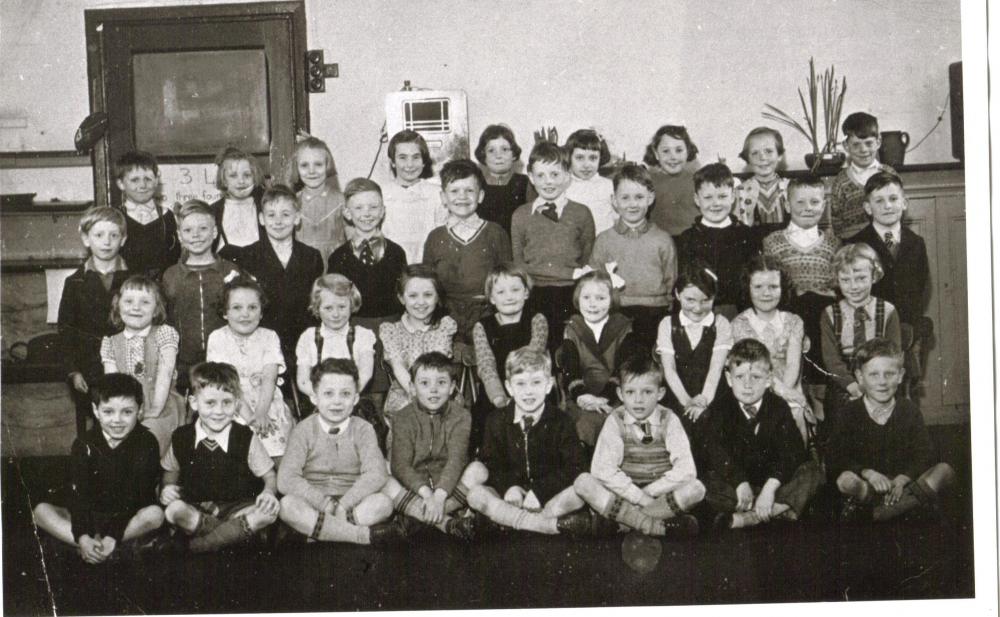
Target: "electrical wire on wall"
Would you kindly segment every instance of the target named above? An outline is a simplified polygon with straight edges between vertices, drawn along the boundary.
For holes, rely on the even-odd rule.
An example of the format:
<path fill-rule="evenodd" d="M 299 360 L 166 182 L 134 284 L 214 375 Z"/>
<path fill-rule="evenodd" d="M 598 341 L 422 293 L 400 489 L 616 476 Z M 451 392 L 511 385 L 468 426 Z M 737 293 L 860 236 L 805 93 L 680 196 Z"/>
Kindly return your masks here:
<path fill-rule="evenodd" d="M 940 125 L 950 104 L 951 98 L 951 93 L 949 91 L 940 109 L 940 113 L 935 123 L 927 133 L 913 146 L 906 150 L 907 153 L 911 152 L 918 148 Z"/>

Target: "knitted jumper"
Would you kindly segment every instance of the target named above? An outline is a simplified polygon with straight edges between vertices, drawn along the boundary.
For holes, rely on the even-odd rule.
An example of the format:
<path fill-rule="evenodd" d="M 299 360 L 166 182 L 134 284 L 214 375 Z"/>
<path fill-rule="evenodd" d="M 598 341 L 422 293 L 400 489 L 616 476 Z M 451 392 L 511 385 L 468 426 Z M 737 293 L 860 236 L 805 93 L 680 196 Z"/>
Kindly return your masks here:
<path fill-rule="evenodd" d="M 833 266 L 833 257 L 841 243 L 834 234 L 828 231 L 820 231 L 820 240 L 811 247 L 803 249 L 798 247 L 789 240 L 787 231 L 781 230 L 769 234 L 763 241 L 763 253 L 776 259 L 789 275 L 798 294 L 809 292 L 832 297 L 836 276 Z"/>
<path fill-rule="evenodd" d="M 615 273 L 625 280 L 625 287 L 621 290 L 620 301 L 621 306 L 670 306 L 671 294 L 677 271 L 677 253 L 671 236 L 651 221 L 633 230 L 620 221 L 615 226 L 600 233 L 596 238 L 590 261 L 590 266 L 596 270 L 604 270 L 610 261 L 618 264 Z"/>
<path fill-rule="evenodd" d="M 624 416 L 626 412 L 623 407 L 618 407 L 611 416 L 618 427 L 624 443 L 624 454 L 620 467 L 638 486 L 643 487 L 663 476 L 672 466 L 662 433 L 662 425 L 657 425 L 652 428 L 649 443 L 644 443 L 634 430 L 629 430 L 624 421 Z"/>
<path fill-rule="evenodd" d="M 590 257 L 595 238 L 593 217 L 587 207 L 569 200 L 565 206 L 558 221 L 553 221 L 540 213 L 533 213 L 531 202 L 520 206 L 513 215 L 511 238 L 514 263 L 523 264 L 538 286 L 573 286 L 573 270 L 585 265 Z"/>

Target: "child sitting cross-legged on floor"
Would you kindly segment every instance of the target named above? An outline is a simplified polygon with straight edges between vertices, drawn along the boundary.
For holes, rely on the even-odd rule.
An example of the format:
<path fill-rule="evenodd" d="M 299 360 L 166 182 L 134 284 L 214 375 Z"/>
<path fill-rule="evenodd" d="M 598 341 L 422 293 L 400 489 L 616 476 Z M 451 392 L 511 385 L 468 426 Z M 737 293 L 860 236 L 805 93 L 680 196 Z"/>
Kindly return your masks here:
<path fill-rule="evenodd" d="M 664 535 L 668 533 L 695 534 L 698 529 L 697 519 L 686 513 L 704 498 L 706 488 L 696 478 L 696 470 L 688 439 L 680 420 L 671 410 L 658 404 L 665 393 L 661 366 L 649 353 L 633 354 L 621 364 L 618 373 L 621 384 L 618 388 L 619 398 L 624 402 L 608 416 L 598 437 L 590 472 L 581 474 L 574 483 L 575 490 L 595 511 L 611 519 L 649 535 Z"/>
<path fill-rule="evenodd" d="M 846 501 L 842 516 L 845 520 L 855 519 L 866 509 L 874 521 L 884 521 L 901 515 L 919 506 L 936 508 L 939 494 L 954 482 L 955 473 L 947 463 L 933 463 L 933 448 L 919 409 L 913 401 L 896 397 L 896 392 L 904 373 L 902 353 L 894 342 L 885 338 L 874 338 L 861 345 L 854 354 L 855 379 L 864 396 L 847 404 L 835 420 L 827 454 L 828 470 Z"/>
<path fill-rule="evenodd" d="M 33 511 L 34 523 L 65 544 L 75 546 L 85 563 L 94 564 L 128 553 L 122 549 L 127 541 L 135 541 L 159 528 L 163 522 L 163 511 L 155 504 L 159 452 L 156 438 L 139 422 L 144 401 L 142 386 L 130 374 L 112 373 L 94 379 L 88 384 L 96 426 L 74 440 L 71 451 L 71 483 L 65 491 L 53 491 L 55 496 L 37 504 Z"/>
<path fill-rule="evenodd" d="M 169 449 L 160 462 L 164 471 L 160 499 L 166 508 L 166 520 L 191 536 L 188 547 L 192 552 L 209 552 L 246 540 L 277 520 L 279 504 L 275 494 L 274 464 L 266 449 L 251 428 L 234 422 L 241 396 L 240 377 L 233 365 L 205 361 L 191 369 L 190 379 L 192 392 L 188 403 L 198 415 L 197 421 L 174 430 Z"/>
<path fill-rule="evenodd" d="M 486 484 L 475 486 L 468 494 L 469 506 L 499 525 L 546 534 L 589 532 L 593 523 L 588 510 L 577 513 L 585 504 L 573 488 L 574 481 L 585 468 L 585 454 L 572 420 L 569 416 L 545 401 L 554 384 L 551 360 L 547 354 L 528 347 L 523 347 L 510 353 L 506 361 L 506 387 L 513 401 L 503 409 L 494 410 L 487 419 L 483 444 L 478 455 L 490 474 Z"/>
<path fill-rule="evenodd" d="M 397 512 L 407 520 L 415 519 L 425 524 L 435 526 L 446 533 L 464 539 L 472 539 L 472 516 L 455 516 L 461 510 L 468 512 L 467 496 L 471 487 L 483 483 L 487 476 L 486 468 L 479 462 L 468 463 L 468 446 L 471 424 L 470 412 L 451 397 L 456 387 L 452 372 L 452 360 L 438 351 L 420 355 L 410 369 L 415 399 L 396 414 L 391 449 L 391 466 L 392 474 L 382 491 L 391 499 Z"/>
<path fill-rule="evenodd" d="M 706 502 L 716 513 L 715 526 L 735 528 L 755 525 L 777 518 L 796 521 L 822 482 L 822 472 L 819 465 L 809 457 L 787 403 L 770 389 L 773 380 L 770 353 L 762 342 L 749 338 L 737 342 L 728 355 L 726 376 L 734 396 L 717 399 L 707 411 L 707 424 L 703 433 L 707 465 L 703 478 L 707 491 Z"/>
<path fill-rule="evenodd" d="M 391 517 L 393 505 L 390 499 L 380 491 L 388 478 L 386 463 L 379 446 L 374 427 L 362 418 L 352 416 L 359 399 L 357 368 L 351 360 L 328 357 L 311 370 L 312 400 L 317 410 L 293 429 L 278 475 L 278 488 L 284 495 L 281 501 L 281 519 L 294 530 L 313 540 L 371 544 L 397 537 L 397 526 L 379 524 Z"/>

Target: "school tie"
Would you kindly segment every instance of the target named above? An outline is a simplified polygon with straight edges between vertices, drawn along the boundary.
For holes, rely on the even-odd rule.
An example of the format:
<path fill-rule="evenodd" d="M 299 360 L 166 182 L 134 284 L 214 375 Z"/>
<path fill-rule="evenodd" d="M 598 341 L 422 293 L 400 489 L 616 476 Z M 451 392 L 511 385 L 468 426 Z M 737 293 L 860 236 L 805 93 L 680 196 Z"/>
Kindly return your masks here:
<path fill-rule="evenodd" d="M 542 215 L 548 218 L 554 222 L 558 222 L 558 216 L 556 210 L 556 205 L 550 202 L 546 202 L 539 211 Z"/>
<path fill-rule="evenodd" d="M 757 428 L 759 424 L 759 420 L 757 417 L 757 411 L 753 405 L 747 404 L 741 404 L 742 409 L 747 416 L 750 429 L 755 435 L 757 432 Z"/>
<path fill-rule="evenodd" d="M 653 442 L 653 437 L 651 433 L 651 427 L 649 422 L 641 422 L 640 425 L 643 435 L 641 442 L 648 445 Z"/>
<path fill-rule="evenodd" d="M 863 306 L 855 309 L 853 329 L 853 337 L 852 348 L 856 351 L 858 347 L 866 341 L 866 333 L 865 322 L 868 318 L 868 315 Z"/>
<path fill-rule="evenodd" d="M 886 246 L 889 252 L 894 258 L 897 256 L 899 245 L 895 240 L 894 235 L 891 231 L 886 231 L 883 238 Z"/>
<path fill-rule="evenodd" d="M 338 435 L 341 429 L 339 427 L 335 427 L 327 430 L 328 434 L 331 435 Z"/>
<path fill-rule="evenodd" d="M 210 451 L 215 451 L 220 445 L 213 439 L 209 438 L 205 438 L 199 443 Z"/>
<path fill-rule="evenodd" d="M 535 422 L 534 418 L 526 415 L 522 418 L 523 426 L 523 432 L 528 433 L 534 424 Z"/>
<path fill-rule="evenodd" d="M 361 242 L 360 261 L 367 266 L 371 266 L 375 264 L 374 253 L 372 249 L 370 239 L 366 239 Z"/>

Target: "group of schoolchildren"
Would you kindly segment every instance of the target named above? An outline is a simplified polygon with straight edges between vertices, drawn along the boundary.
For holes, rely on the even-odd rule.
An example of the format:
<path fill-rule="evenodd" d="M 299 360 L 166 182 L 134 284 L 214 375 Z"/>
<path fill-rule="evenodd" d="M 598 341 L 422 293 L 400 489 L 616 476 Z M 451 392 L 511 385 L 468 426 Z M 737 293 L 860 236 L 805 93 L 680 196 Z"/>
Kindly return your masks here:
<path fill-rule="evenodd" d="M 514 170 L 522 151 L 506 125 L 489 125 L 470 159 L 446 162 L 435 183 L 428 145 L 416 131 L 400 131 L 387 146 L 394 179 L 385 186 L 357 177 L 340 190 L 331 151 L 313 136 L 298 142 L 287 184 L 267 185 L 253 156 L 229 147 L 218 156 L 218 202 L 190 200 L 171 209 L 159 205 L 157 160 L 133 151 L 116 162 L 121 207 L 93 207 L 82 216 L 79 234 L 90 256 L 66 281 L 58 315 L 79 430 L 72 449 L 72 484 L 35 507 L 36 522 L 94 564 L 147 544 L 202 553 L 247 540 L 277 521 L 307 540 L 377 544 L 406 538 L 426 524 L 463 540 L 503 527 L 544 533 L 694 535 L 701 527 L 732 528 L 799 519 L 828 477 L 843 496 L 842 519 L 886 520 L 916 509 L 933 510 L 955 472 L 937 462 L 918 407 L 896 393 L 905 374 L 900 331 L 920 318 L 929 269 L 923 240 L 901 224 L 907 203 L 900 177 L 877 160 L 879 133 L 875 117 L 856 112 L 843 123 L 848 164 L 834 180 L 830 200 L 822 180 L 809 174 L 786 181 L 776 173 L 784 152 L 781 134 L 767 127 L 751 130 L 740 153 L 753 175 L 740 184 L 724 164 L 695 165 L 697 149 L 683 126 L 663 125 L 649 143 L 643 164 L 624 163 L 608 179 L 598 172 L 610 161 L 605 141 L 593 129 L 574 132 L 563 146 L 542 140 L 530 151 L 524 176 Z"/>

